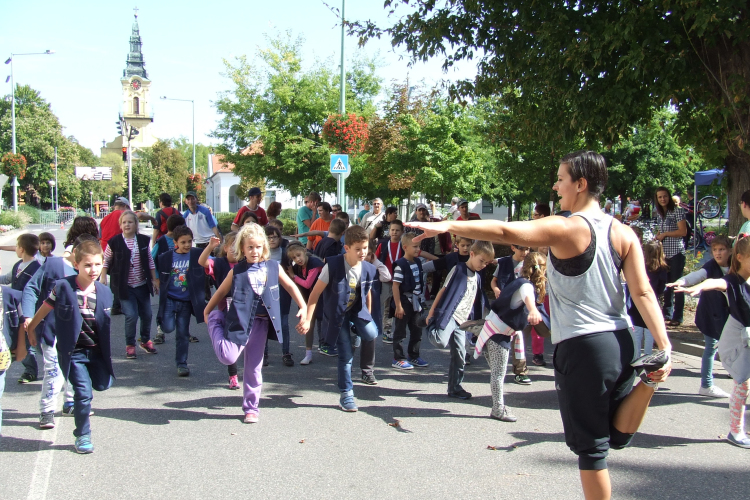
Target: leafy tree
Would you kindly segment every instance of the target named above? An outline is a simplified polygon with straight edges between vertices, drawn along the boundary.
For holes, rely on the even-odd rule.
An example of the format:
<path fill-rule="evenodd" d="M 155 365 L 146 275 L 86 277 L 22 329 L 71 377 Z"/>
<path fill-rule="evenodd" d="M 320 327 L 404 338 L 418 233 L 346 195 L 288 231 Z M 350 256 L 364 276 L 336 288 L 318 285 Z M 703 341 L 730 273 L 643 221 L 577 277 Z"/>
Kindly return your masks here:
<path fill-rule="evenodd" d="M 190 173 L 192 173 L 192 165 L 193 145 L 191 139 L 184 136 L 179 136 L 181 137 L 163 140 L 171 147 L 179 151 L 185 158 L 188 163 Z M 207 173 L 208 155 L 212 153 L 214 148 L 213 146 L 196 143 L 195 147 L 196 155 L 196 173 L 201 174 L 205 176 Z"/>
<path fill-rule="evenodd" d="M 149 201 L 156 202 L 161 193 L 166 192 L 172 195 L 173 199 L 179 199 L 180 194 L 186 193 L 188 170 L 188 163 L 185 157 L 178 150 L 171 148 L 167 142 L 158 141 L 153 147 L 140 150 L 138 160 L 133 162 L 133 200 L 130 200 L 132 205 Z"/>
<path fill-rule="evenodd" d="M 602 0 L 583 2 L 546 2 L 471 0 L 385 0 L 384 7 L 398 10 L 397 5 L 410 10 L 390 25 L 382 28 L 371 22 L 350 24 L 350 30 L 365 39 L 386 34 L 392 37 L 394 45 L 404 45 L 416 61 L 440 56 L 446 69 L 461 61 L 478 58 L 478 73 L 475 79 L 458 82 L 453 88 L 455 95 L 500 96 L 516 115 L 522 135 L 545 142 L 551 135 L 573 141 L 581 134 L 588 146 L 609 146 L 630 135 L 633 124 L 647 125 L 657 110 L 671 103 L 677 111 L 677 130 L 685 143 L 694 145 L 712 164 L 725 164 L 729 176 L 729 206 L 737 206 L 741 193 L 750 187 L 750 156 L 747 148 L 750 141 L 750 27 L 746 0 L 700 2 L 693 0 L 647 0 L 639 2 L 613 2 Z M 731 211 L 730 230 L 735 231 L 741 221 L 737 210 Z"/>
<path fill-rule="evenodd" d="M 286 189 L 296 196 L 314 190 L 331 192 L 335 190 L 335 182 L 328 169 L 330 154 L 335 153 L 322 140 L 322 128 L 328 116 L 338 111 L 339 91 L 339 76 L 333 63 L 318 63 L 310 69 L 304 69 L 301 54 L 302 40 L 293 40 L 288 36 L 269 39 L 268 47 L 259 50 L 256 59 L 251 62 L 244 56 L 238 58 L 235 64 L 225 61 L 227 74 L 234 88 L 221 94 L 216 107 L 223 117 L 213 135 L 223 142 L 218 149 L 235 168 L 235 172 L 246 182 L 261 184 L 266 182 Z M 347 111 L 368 117 L 375 110 L 372 101 L 379 90 L 379 81 L 374 75 L 374 65 L 359 63 L 347 75 L 348 82 L 346 98 Z"/>

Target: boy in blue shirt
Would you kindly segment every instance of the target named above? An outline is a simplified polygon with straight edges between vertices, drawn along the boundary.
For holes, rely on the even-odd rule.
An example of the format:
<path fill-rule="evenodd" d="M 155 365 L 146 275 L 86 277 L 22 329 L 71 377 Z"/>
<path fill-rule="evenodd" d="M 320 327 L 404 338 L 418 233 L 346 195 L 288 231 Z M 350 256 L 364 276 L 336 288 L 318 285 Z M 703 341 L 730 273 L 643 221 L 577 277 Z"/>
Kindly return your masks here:
<path fill-rule="evenodd" d="M 313 318 L 318 300 L 323 294 L 324 314 L 322 328 L 326 343 L 336 346 L 338 353 L 338 387 L 340 394 L 340 408 L 347 412 L 356 412 L 358 408 L 354 399 L 351 372 L 353 355 L 350 325 L 354 325 L 357 336 L 361 337 L 361 348 L 360 353 L 363 369 L 363 376 L 368 373 L 375 381 L 371 373 L 375 358 L 375 341 L 377 330 L 371 315 L 371 289 L 376 278 L 376 268 L 368 262 L 364 261 L 368 251 L 368 236 L 361 226 L 350 226 L 345 233 L 345 254 L 328 258 L 308 301 L 307 316 L 306 321 L 299 323 L 309 325 Z"/>
<path fill-rule="evenodd" d="M 477 290 L 481 290 L 481 272 L 494 258 L 494 249 L 491 243 L 484 241 L 477 241 L 472 245 L 468 261 L 458 263 L 450 272 L 443 287 L 437 294 L 427 317 L 428 331 L 428 338 L 433 345 L 441 348 L 450 347 L 450 361 L 448 379 L 448 396 L 461 399 L 469 399 L 473 396 L 461 386 L 463 379 L 466 354 L 466 333 L 459 327 L 470 318 L 477 294 Z"/>
<path fill-rule="evenodd" d="M 189 227 L 182 225 L 173 230 L 175 249 L 162 254 L 159 258 L 160 290 L 158 320 L 164 333 L 170 333 L 176 330 L 176 351 L 175 358 L 178 376 L 187 377 L 190 373 L 187 363 L 190 334 L 189 330 L 190 316 L 195 316 L 198 324 L 204 321 L 203 310 L 205 306 L 205 271 L 198 261 L 202 252 L 199 248 L 193 248 L 193 233 Z"/>
<path fill-rule="evenodd" d="M 103 268 L 103 253 L 98 241 L 85 241 L 74 248 L 75 265 L 79 274 L 58 280 L 51 293 L 33 317 L 27 332 L 31 344 L 36 346 L 35 328 L 50 312 L 55 311 L 55 336 L 60 368 L 64 377 L 74 388 L 75 448 L 78 453 L 90 453 L 95 450 L 92 444 L 89 418 L 93 396 L 92 390 L 103 391 L 110 387 L 114 379 L 110 343 L 110 314 L 113 298 L 112 292 L 98 280 Z"/>

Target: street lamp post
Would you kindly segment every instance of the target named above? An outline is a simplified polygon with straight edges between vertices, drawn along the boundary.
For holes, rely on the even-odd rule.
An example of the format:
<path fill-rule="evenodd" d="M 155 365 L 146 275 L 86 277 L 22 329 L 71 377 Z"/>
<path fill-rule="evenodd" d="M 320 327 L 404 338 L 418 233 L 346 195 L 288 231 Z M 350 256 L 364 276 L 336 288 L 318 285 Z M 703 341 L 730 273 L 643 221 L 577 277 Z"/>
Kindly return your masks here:
<path fill-rule="evenodd" d="M 58 185 L 58 164 L 57 147 L 54 148 L 55 158 L 55 184 Z M 60 212 L 59 211 L 59 185 L 58 187 L 55 191 L 55 203 L 56 211 Z"/>
<path fill-rule="evenodd" d="M 5 61 L 5 65 L 10 64 L 11 72 L 10 77 L 10 81 L 12 89 L 11 102 L 11 106 L 12 124 L 11 122 L 12 134 L 11 140 L 12 142 L 12 153 L 16 154 L 17 150 L 16 143 L 15 105 L 15 88 L 13 68 L 13 59 L 15 56 L 38 55 L 47 55 L 55 53 L 51 50 L 46 50 L 45 52 L 33 53 L 11 53 L 10 57 Z M 14 208 L 14 211 L 18 212 L 17 188 L 19 184 L 15 175 L 11 182 L 12 188 L 12 196 Z"/>
<path fill-rule="evenodd" d="M 93 200 L 93 191 L 90 191 L 90 209 L 92 216 L 93 217 L 94 217 Z"/>
<path fill-rule="evenodd" d="M 179 101 L 186 102 L 190 102 L 192 106 L 192 143 L 193 151 L 192 157 L 193 176 L 196 172 L 196 161 L 195 138 L 195 129 L 194 106 L 194 100 L 185 99 L 169 98 L 165 96 L 161 96 L 160 99 L 165 100 Z"/>
<path fill-rule="evenodd" d="M 55 189 L 56 181 L 52 180 L 48 180 L 49 183 L 51 191 L 51 202 L 53 206 L 53 209 L 55 209 Z"/>

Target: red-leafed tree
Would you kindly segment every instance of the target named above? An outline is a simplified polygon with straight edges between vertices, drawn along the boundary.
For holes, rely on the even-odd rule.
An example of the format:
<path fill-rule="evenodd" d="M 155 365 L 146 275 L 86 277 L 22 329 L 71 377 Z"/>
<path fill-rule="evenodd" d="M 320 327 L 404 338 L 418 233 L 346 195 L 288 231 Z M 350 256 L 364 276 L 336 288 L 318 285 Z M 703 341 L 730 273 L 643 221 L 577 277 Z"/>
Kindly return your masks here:
<path fill-rule="evenodd" d="M 326 142 L 338 153 L 356 155 L 364 151 L 369 136 L 368 125 L 364 117 L 358 116 L 353 112 L 345 116 L 338 114 L 330 115 L 326 121 L 323 128 L 323 136 Z"/>

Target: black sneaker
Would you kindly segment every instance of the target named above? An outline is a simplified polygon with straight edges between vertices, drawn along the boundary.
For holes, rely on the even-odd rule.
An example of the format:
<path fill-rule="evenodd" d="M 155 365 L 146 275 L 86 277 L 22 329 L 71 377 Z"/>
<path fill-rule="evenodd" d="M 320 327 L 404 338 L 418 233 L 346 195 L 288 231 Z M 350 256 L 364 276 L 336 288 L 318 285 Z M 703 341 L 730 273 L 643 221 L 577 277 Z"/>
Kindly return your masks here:
<path fill-rule="evenodd" d="M 25 372 L 18 378 L 18 383 L 23 384 L 33 382 L 37 380 L 37 376 L 33 374 L 27 373 L 29 372 Z"/>
<path fill-rule="evenodd" d="M 465 358 L 465 365 L 471 365 L 471 355 L 468 353 L 466 353 Z"/>
<path fill-rule="evenodd" d="M 269 366 L 268 355 L 266 354 L 264 354 L 263 361 L 262 365 L 265 367 Z"/>
<path fill-rule="evenodd" d="M 177 372 L 179 377 L 187 377 L 190 375 L 190 371 L 188 367 L 186 366 L 178 366 L 177 368 Z"/>
<path fill-rule="evenodd" d="M 290 367 L 294 366 L 294 362 L 290 353 L 289 353 L 282 355 L 282 360 L 284 365 L 288 367 Z"/>
<path fill-rule="evenodd" d="M 515 375 L 514 380 L 515 383 L 522 385 L 531 385 L 532 383 L 531 379 L 526 375 L 524 375 L 518 374 L 520 375 Z"/>
<path fill-rule="evenodd" d="M 533 355 L 532 359 L 532 363 L 537 366 L 542 366 L 542 367 L 546 366 L 546 363 L 544 359 L 544 356 L 540 354 L 541 355 Z"/>
<path fill-rule="evenodd" d="M 165 335 L 162 333 L 157 333 L 154 338 L 153 340 L 153 344 L 157 344 L 157 345 L 166 343 L 165 342 Z"/>
<path fill-rule="evenodd" d="M 650 379 L 648 375 L 662 368 L 669 360 L 669 356 L 667 352 L 662 350 L 655 350 L 650 354 L 642 356 L 631 363 L 631 366 L 635 368 L 641 379 L 645 384 L 655 388 L 658 384 Z"/>
<path fill-rule="evenodd" d="M 472 394 L 467 391 L 463 389 L 459 389 L 458 391 L 450 392 L 448 393 L 448 397 L 462 399 L 462 400 L 466 400 L 471 399 L 472 395 Z"/>
<path fill-rule="evenodd" d="M 189 342 L 192 343 L 198 343 L 199 341 L 199 339 L 197 337 L 193 336 L 189 336 Z"/>
<path fill-rule="evenodd" d="M 40 414 L 39 421 L 39 425 L 40 429 L 53 429 L 55 426 L 54 410 L 50 412 L 44 412 Z"/>
<path fill-rule="evenodd" d="M 378 385 L 378 382 L 374 375 L 372 374 L 363 373 L 362 376 L 362 382 L 367 385 Z"/>

